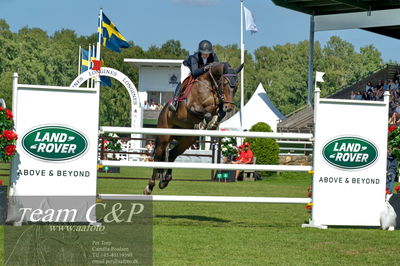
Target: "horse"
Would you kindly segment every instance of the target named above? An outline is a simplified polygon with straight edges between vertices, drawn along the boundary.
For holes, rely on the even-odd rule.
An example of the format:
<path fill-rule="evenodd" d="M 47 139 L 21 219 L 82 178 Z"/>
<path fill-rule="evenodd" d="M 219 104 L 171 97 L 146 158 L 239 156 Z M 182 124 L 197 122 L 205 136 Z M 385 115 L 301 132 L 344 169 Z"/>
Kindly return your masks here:
<path fill-rule="evenodd" d="M 216 129 L 227 112 L 231 112 L 234 107 L 234 96 L 237 90 L 238 82 L 238 74 L 243 69 L 243 64 L 234 69 L 227 63 L 213 63 L 207 71 L 196 79 L 186 80 L 183 84 L 188 83 L 192 86 L 186 97 L 185 101 L 179 101 L 176 111 L 171 111 L 168 104 L 164 106 L 159 115 L 157 128 L 204 129 Z M 196 140 L 196 136 L 180 136 L 160 135 L 156 137 L 156 143 L 153 152 L 153 160 L 157 162 L 174 162 L 177 157 L 194 144 Z M 164 189 L 172 178 L 172 169 L 160 169 L 154 168 L 153 173 L 148 183 L 144 190 L 144 194 L 149 195 L 151 194 L 156 183 L 156 179 L 159 179 L 159 188 Z M 171 149 L 168 148 L 173 140 L 177 140 L 177 144 Z"/>

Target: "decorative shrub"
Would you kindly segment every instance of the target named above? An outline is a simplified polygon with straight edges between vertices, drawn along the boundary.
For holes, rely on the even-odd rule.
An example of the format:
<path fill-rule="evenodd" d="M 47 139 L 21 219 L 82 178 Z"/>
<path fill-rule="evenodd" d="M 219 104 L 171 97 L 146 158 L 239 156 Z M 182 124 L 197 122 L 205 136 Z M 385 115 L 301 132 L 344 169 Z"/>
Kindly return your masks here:
<path fill-rule="evenodd" d="M 227 158 L 230 161 L 234 160 L 232 159 L 238 156 L 238 152 L 236 148 L 237 143 L 235 138 L 231 137 L 224 137 L 221 141 L 221 151 L 223 156 Z"/>
<path fill-rule="evenodd" d="M 392 154 L 396 157 L 399 162 L 400 160 L 400 127 L 393 125 L 388 128 L 388 150 L 390 150 Z"/>
<path fill-rule="evenodd" d="M 104 147 L 106 151 L 116 152 L 116 153 L 122 151 L 122 146 L 118 138 L 118 135 L 111 133 L 107 133 L 109 134 L 105 134 L 101 135 L 101 136 L 103 140 Z M 116 155 L 114 152 L 113 157 L 115 160 L 116 156 Z"/>
<path fill-rule="evenodd" d="M 272 164 L 274 165 L 279 164 L 279 145 L 277 144 L 275 139 L 265 138 L 245 138 L 244 142 L 248 142 L 250 144 L 250 148 L 256 158 L 256 164 Z M 263 122 L 259 122 L 251 127 L 250 131 L 255 132 L 273 132 L 270 126 Z M 272 175 L 272 172 L 268 172 L 262 171 L 260 175 L 267 176 Z"/>

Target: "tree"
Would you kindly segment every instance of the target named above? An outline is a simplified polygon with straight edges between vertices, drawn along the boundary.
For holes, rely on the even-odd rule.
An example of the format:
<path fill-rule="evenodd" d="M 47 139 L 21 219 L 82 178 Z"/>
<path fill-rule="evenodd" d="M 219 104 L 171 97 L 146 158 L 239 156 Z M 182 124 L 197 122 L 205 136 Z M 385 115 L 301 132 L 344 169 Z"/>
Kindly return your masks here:
<path fill-rule="evenodd" d="M 12 91 L 11 86 L 11 79 L 14 72 L 19 72 L 19 83 L 68 86 L 78 73 L 78 45 L 86 49 L 89 45 L 97 42 L 97 32 L 87 36 L 77 36 L 73 30 L 61 29 L 50 36 L 44 31 L 38 28 L 21 28 L 17 33 L 11 32 L 10 27 L 4 19 L 0 19 L 0 98 L 4 98 L 10 107 Z M 308 74 L 308 41 L 304 41 L 294 44 L 290 43 L 271 47 L 262 46 L 255 50 L 254 55 L 245 51 L 245 67 L 241 74 L 245 74 L 244 87 L 245 103 L 253 94 L 260 82 L 263 84 L 272 101 L 284 114 L 288 114 L 304 106 L 307 100 Z M 343 40 L 335 35 L 322 48 L 319 42 L 315 42 L 314 62 L 315 70 L 326 72 L 325 83 L 321 84 L 321 93 L 323 97 L 332 94 L 362 78 L 381 67 L 383 63 L 380 52 L 372 45 L 368 45 L 357 51 L 352 44 Z M 145 50 L 131 41 L 129 49 L 123 49 L 121 53 L 116 53 L 107 49 L 102 48 L 102 57 L 105 66 L 112 67 L 126 74 L 134 83 L 138 85 L 138 69 L 122 62 L 124 58 L 159 58 L 184 59 L 189 55 L 188 51 L 182 48 L 179 40 L 168 40 L 159 47 L 152 46 Z M 113 88 L 101 87 L 100 119 L 102 124 L 123 126 L 130 125 L 130 108 L 129 97 L 124 87 L 117 82 L 113 82 Z M 221 46 L 217 44 L 213 47 L 221 62 L 227 62 L 233 67 L 238 67 L 240 63 L 240 50 L 237 44 Z M 240 102 L 240 89 L 234 99 L 237 107 Z M 238 80 L 240 88 L 240 76 Z"/>

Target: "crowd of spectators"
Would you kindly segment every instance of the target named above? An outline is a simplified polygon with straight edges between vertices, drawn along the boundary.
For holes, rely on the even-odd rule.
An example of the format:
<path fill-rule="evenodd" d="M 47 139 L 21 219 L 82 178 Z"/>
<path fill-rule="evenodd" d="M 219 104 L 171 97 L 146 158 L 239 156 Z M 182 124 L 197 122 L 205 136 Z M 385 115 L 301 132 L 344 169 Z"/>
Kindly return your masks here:
<path fill-rule="evenodd" d="M 149 102 L 145 100 L 143 105 L 143 109 L 146 110 L 158 110 L 158 111 L 162 110 L 163 107 L 164 106 L 159 103 L 156 104 L 152 99 L 150 102 L 149 104 Z"/>
<path fill-rule="evenodd" d="M 400 125 L 400 70 L 397 70 L 395 75 L 393 79 L 383 81 L 379 80 L 375 83 L 369 80 L 364 88 L 360 88 L 355 91 L 352 91 L 350 98 L 353 100 L 364 100 L 383 101 L 384 93 L 385 91 L 389 91 L 390 95 L 389 116 L 389 124 L 395 124 Z"/>
<path fill-rule="evenodd" d="M 390 94 L 389 99 L 389 116 L 388 114 L 389 133 L 391 128 L 396 128 L 396 126 L 400 126 L 400 84 L 399 86 L 400 78 L 400 70 L 397 70 L 395 75 L 393 79 L 384 81 L 379 80 L 376 84 L 370 81 L 366 84 L 365 89 L 359 89 L 355 92 L 352 90 L 351 99 L 356 100 L 366 100 L 383 101 L 385 91 L 389 91 Z M 394 183 L 397 177 L 398 169 L 398 162 L 396 156 L 392 154 L 392 150 L 388 149 L 387 158 L 387 165 L 386 188 L 386 193 L 391 194 L 393 189 Z"/>

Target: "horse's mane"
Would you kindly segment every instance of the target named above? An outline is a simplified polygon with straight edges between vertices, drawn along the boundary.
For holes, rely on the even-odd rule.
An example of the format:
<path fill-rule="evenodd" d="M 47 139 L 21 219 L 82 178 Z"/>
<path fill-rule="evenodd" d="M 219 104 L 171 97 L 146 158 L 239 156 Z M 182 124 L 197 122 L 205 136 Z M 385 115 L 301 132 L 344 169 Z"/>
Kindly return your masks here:
<path fill-rule="evenodd" d="M 218 78 L 222 76 L 224 74 L 228 73 L 228 69 L 232 67 L 226 62 L 217 62 L 219 63 L 214 63 L 211 67 L 211 72 L 214 77 Z M 206 74 L 209 72 L 205 72 L 202 76 Z"/>

